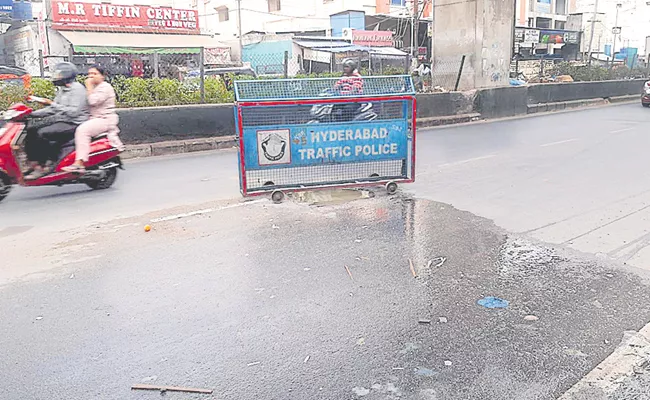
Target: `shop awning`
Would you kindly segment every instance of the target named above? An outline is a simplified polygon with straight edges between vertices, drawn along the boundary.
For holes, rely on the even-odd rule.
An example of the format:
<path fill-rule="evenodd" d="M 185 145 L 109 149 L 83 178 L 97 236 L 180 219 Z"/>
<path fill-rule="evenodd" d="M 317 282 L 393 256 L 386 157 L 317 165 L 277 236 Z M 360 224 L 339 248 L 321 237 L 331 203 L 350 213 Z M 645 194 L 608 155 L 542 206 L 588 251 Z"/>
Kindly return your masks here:
<path fill-rule="evenodd" d="M 200 52 L 200 48 L 228 48 L 230 47 L 216 40 L 210 36 L 198 35 L 184 35 L 133 33 L 114 33 L 59 31 L 62 36 L 72 44 L 76 53 L 101 54 L 151 54 L 155 53 L 164 54 L 196 54 Z"/>
<path fill-rule="evenodd" d="M 391 47 L 370 47 L 370 48 L 369 52 L 374 55 L 385 56 L 390 56 L 403 57 L 408 55 L 407 53 L 398 49 Z"/>

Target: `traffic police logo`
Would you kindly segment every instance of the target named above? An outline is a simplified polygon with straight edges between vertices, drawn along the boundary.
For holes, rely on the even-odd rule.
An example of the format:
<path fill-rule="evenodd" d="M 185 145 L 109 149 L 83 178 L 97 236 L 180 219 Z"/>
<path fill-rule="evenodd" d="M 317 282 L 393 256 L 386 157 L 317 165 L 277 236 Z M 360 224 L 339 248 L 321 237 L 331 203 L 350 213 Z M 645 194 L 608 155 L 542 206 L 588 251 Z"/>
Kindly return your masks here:
<path fill-rule="evenodd" d="M 291 163 L 291 143 L 290 132 L 287 128 L 286 130 L 273 130 L 257 131 L 258 157 L 259 165 L 262 166 L 289 164 Z"/>

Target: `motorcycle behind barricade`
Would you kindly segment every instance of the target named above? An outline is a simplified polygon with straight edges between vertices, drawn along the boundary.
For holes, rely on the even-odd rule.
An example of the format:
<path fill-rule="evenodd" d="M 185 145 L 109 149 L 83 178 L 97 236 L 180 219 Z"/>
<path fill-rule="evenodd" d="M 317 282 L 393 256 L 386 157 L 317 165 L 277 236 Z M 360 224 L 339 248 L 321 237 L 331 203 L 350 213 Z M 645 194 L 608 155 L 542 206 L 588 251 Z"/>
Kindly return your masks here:
<path fill-rule="evenodd" d="M 370 121 L 377 119 L 378 115 L 374 112 L 372 103 L 328 103 L 316 104 L 311 107 L 310 114 L 310 119 L 307 123 L 326 123 L 347 122 Z M 331 89 L 325 89 L 320 93 L 320 97 L 326 98 L 335 96 L 335 91 Z"/>
<path fill-rule="evenodd" d="M 122 163 L 119 156 L 120 151 L 109 143 L 106 133 L 94 138 L 91 144 L 89 160 L 86 164 L 86 171 L 82 174 L 65 172 L 61 169 L 75 162 L 74 139 L 62 145 L 60 149 L 59 156 L 51 173 L 34 180 L 24 180 L 24 172 L 29 169 L 27 156 L 25 149 L 25 140 L 30 122 L 33 109 L 24 104 L 19 103 L 12 106 L 0 116 L 0 201 L 7 197 L 13 185 L 19 185 L 27 187 L 50 186 L 61 186 L 69 184 L 85 184 L 93 190 L 108 189 L 115 182 L 118 169 L 122 169 Z"/>

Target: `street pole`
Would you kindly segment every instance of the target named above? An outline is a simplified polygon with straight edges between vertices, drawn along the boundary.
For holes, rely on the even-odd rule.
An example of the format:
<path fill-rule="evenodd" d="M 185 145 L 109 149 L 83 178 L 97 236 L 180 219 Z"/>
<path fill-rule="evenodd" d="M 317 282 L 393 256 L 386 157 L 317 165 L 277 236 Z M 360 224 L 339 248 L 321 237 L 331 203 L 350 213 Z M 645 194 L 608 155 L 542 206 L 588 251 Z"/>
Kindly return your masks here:
<path fill-rule="evenodd" d="M 595 0 L 595 3 L 594 10 L 591 23 L 590 36 L 588 54 L 588 65 L 591 65 L 592 61 L 592 48 L 594 36 L 595 26 L 598 10 L 598 0 Z"/>
<path fill-rule="evenodd" d="M 615 61 L 616 51 L 616 43 L 619 30 L 618 29 L 619 10 L 622 6 L 621 2 L 620 4 L 616 4 L 616 12 L 614 32 L 614 38 L 612 48 L 612 55 L 611 68 L 613 69 Z"/>
<path fill-rule="evenodd" d="M 419 48 L 418 32 L 419 24 L 419 9 L 418 11 L 419 4 L 419 0 L 413 0 L 413 18 L 412 22 L 413 30 L 413 40 L 412 44 L 413 48 L 413 55 L 417 60 Z"/>
<path fill-rule="evenodd" d="M 237 6 L 238 12 L 237 10 L 238 18 L 238 34 L 239 44 L 240 62 L 243 67 L 243 49 L 242 28 L 241 7 L 241 0 L 237 0 Z"/>

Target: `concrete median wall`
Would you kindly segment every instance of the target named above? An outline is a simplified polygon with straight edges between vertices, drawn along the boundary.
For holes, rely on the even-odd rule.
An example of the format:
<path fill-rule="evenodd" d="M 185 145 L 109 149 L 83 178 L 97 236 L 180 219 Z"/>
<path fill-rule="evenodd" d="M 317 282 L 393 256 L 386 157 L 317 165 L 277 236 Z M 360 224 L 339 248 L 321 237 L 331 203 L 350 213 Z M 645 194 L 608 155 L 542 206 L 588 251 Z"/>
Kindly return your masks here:
<path fill-rule="evenodd" d="M 625 80 L 623 81 L 584 82 L 553 84 L 538 84 L 519 87 L 505 87 L 484 89 L 461 93 L 457 92 L 424 94 L 417 95 L 418 118 L 422 120 L 430 120 L 428 125 L 436 125 L 435 120 L 455 122 L 455 116 L 470 116 L 480 114 L 481 118 L 497 118 L 524 115 L 528 113 L 550 111 L 601 103 L 609 99 L 641 94 L 644 80 Z M 152 143 L 175 140 L 187 140 L 216 137 L 230 136 L 235 134 L 233 104 L 220 104 L 218 105 L 199 105 L 122 109 L 118 110 L 120 117 L 121 138 L 128 144 Z"/>

